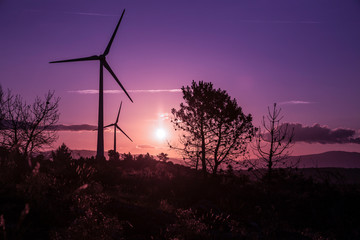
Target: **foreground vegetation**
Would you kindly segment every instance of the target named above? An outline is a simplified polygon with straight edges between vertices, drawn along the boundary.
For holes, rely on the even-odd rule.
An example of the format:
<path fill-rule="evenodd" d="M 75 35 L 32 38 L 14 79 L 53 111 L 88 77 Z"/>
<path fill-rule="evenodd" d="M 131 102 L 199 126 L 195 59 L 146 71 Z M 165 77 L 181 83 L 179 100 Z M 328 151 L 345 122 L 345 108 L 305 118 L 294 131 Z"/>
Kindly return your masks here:
<path fill-rule="evenodd" d="M 235 174 L 231 169 L 216 176 L 203 177 L 203 174 L 184 166 L 158 161 L 148 154 L 134 159 L 125 154 L 125 160 L 102 162 L 91 159 L 82 159 L 72 160 L 67 148 L 63 147 L 54 152 L 50 160 L 40 155 L 34 160 L 35 166 L 31 171 L 22 164 L 21 156 L 3 149 L 1 153 L 0 178 L 0 239 L 359 239 L 360 213 L 360 185 L 341 185 L 328 182 L 317 182 L 285 170 L 274 171 L 270 182 L 265 176 L 257 181 L 251 181 L 245 175 Z"/>

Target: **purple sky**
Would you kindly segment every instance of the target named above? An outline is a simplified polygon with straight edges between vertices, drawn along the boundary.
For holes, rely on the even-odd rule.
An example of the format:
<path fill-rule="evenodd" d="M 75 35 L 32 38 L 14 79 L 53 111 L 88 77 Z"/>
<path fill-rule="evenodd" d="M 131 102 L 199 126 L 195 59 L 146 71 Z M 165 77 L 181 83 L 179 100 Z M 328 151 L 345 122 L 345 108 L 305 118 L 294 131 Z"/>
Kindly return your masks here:
<path fill-rule="evenodd" d="M 309 126 L 317 124 L 331 130 L 342 128 L 354 131 L 354 137 L 359 137 L 360 121 L 360 5 L 360 1 L 304 0 L 260 1 L 254 0 L 242 1 L 146 1 L 99 1 L 73 1 L 47 0 L 23 1 L 1 0 L 0 5 L 0 44 L 1 48 L 0 75 L 2 87 L 11 89 L 29 101 L 51 89 L 56 90 L 56 95 L 61 97 L 61 112 L 60 123 L 69 125 L 76 124 L 97 125 L 97 94 L 86 91 L 80 95 L 79 90 L 98 90 L 98 62 L 48 64 L 49 61 L 89 56 L 102 53 L 106 46 L 122 11 L 127 9 L 107 59 L 112 68 L 127 90 L 172 90 L 191 83 L 193 79 L 213 82 L 215 87 L 225 89 L 242 106 L 245 113 L 251 113 L 254 117 L 254 124 L 258 125 L 268 106 L 275 102 L 281 104 L 285 116 L 284 121 Z M 130 144 L 123 136 L 119 137 L 119 151 L 165 151 L 163 142 L 155 140 L 153 135 L 157 127 L 172 128 L 162 114 L 170 113 L 172 107 L 178 108 L 182 99 L 181 92 L 162 92 L 130 91 L 134 105 L 121 93 L 105 94 L 105 125 L 115 121 L 118 106 L 123 100 L 123 107 L 119 123 L 135 142 Z M 61 132 L 59 140 L 76 149 L 96 149 L 96 133 L 86 131 L 80 132 Z M 314 142 L 310 144 L 296 143 L 295 153 L 305 153 L 338 150 L 359 151 L 359 144 L 350 143 L 320 144 Z M 114 80 L 105 72 L 104 89 L 109 90 L 120 90 Z M 105 150 L 112 147 L 112 134 L 109 130 L 105 136 Z M 177 139 L 173 136 L 168 136 L 172 140 Z M 146 146 L 155 148 L 140 149 Z"/>

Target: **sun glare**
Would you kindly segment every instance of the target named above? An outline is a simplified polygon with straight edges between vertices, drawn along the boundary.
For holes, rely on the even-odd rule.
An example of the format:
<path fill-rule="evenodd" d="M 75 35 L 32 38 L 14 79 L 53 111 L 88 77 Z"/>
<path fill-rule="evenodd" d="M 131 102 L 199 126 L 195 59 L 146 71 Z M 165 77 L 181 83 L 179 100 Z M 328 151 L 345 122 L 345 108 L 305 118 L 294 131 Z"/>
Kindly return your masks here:
<path fill-rule="evenodd" d="M 166 131 L 162 128 L 157 128 L 155 134 L 157 139 L 159 140 L 163 140 L 165 139 L 167 135 Z"/>

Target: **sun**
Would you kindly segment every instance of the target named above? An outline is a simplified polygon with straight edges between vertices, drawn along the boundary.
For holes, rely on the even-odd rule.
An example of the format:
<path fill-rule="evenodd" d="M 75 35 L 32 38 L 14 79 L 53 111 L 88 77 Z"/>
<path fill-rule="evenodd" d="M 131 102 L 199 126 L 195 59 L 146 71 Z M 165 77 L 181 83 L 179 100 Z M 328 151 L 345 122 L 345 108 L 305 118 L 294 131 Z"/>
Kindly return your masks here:
<path fill-rule="evenodd" d="M 158 140 L 165 140 L 166 136 L 167 138 L 167 133 L 165 129 L 161 128 L 158 128 L 157 130 L 156 128 L 155 135 Z"/>

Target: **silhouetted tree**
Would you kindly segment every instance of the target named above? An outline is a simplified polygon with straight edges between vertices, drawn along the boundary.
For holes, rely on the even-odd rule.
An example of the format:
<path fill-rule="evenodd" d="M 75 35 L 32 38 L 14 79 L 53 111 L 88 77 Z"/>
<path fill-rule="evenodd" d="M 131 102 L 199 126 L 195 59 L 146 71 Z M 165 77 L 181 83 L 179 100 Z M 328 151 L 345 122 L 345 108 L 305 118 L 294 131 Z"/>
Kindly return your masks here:
<path fill-rule="evenodd" d="M 31 107 L 28 107 L 25 112 L 25 122 L 24 129 L 26 142 L 25 146 L 23 150 L 25 156 L 30 152 L 36 151 L 40 149 L 45 145 L 49 146 L 50 145 L 57 140 L 55 125 L 58 121 L 59 117 L 58 106 L 60 99 L 54 97 L 54 92 L 49 91 L 45 96 L 43 100 L 37 97 Z"/>
<path fill-rule="evenodd" d="M 2 146 L 3 146 L 9 149 L 18 149 L 28 161 L 29 165 L 31 165 L 30 158 L 27 157 L 32 153 L 41 149 L 45 146 L 50 146 L 57 138 L 55 126 L 59 118 L 58 106 L 60 98 L 54 98 L 54 92 L 50 91 L 45 95 L 44 99 L 37 97 L 32 105 L 28 104 L 22 99 L 20 95 L 13 95 L 10 90 L 5 94 L 3 94 L 1 107 L 1 111 L 3 116 L 1 132 L 0 137 Z"/>
<path fill-rule="evenodd" d="M 138 161 L 146 161 L 155 160 L 155 158 L 151 155 L 148 153 L 144 154 L 146 155 L 140 154 L 136 157 L 137 162 Z"/>
<path fill-rule="evenodd" d="M 61 143 L 63 144 L 56 149 L 56 150 L 51 152 L 51 155 L 54 162 L 59 162 L 70 161 L 72 160 L 71 151 L 65 144 L 66 143 Z"/>
<path fill-rule="evenodd" d="M 157 156 L 160 162 L 161 161 L 166 162 L 169 158 L 167 153 L 163 153 L 163 152 L 157 155 Z"/>
<path fill-rule="evenodd" d="M 120 156 L 121 155 L 117 152 L 113 150 L 110 150 L 108 151 L 109 161 L 118 161 Z"/>
<path fill-rule="evenodd" d="M 128 153 L 121 154 L 121 156 L 122 160 L 127 161 L 133 161 L 134 159 L 134 157 L 130 152 Z"/>
<path fill-rule="evenodd" d="M 3 122 L 5 118 L 4 109 L 5 102 L 4 98 L 3 89 L 2 91 L 2 87 L 0 84 L 0 130 L 4 129 L 3 128 Z"/>
<path fill-rule="evenodd" d="M 11 150 L 20 150 L 21 145 L 25 140 L 23 128 L 24 116 L 24 112 L 27 106 L 23 101 L 20 95 L 13 95 L 9 89 L 6 94 L 3 95 L 1 102 L 2 121 L 1 136 L 1 145 Z"/>
<path fill-rule="evenodd" d="M 230 163 L 229 165 L 228 163 L 226 171 L 227 175 L 232 176 L 234 175 L 234 172 L 233 167 Z"/>
<path fill-rule="evenodd" d="M 183 97 L 186 103 L 180 103 L 180 110 L 172 109 L 173 118 L 172 120 L 175 130 L 180 130 L 181 134 L 180 139 L 181 147 L 171 146 L 173 148 L 179 150 L 192 166 L 196 167 L 198 161 L 200 160 L 204 176 L 209 169 L 215 175 L 221 164 L 228 163 L 239 158 L 245 154 L 247 149 L 247 145 L 251 140 L 254 135 L 255 129 L 252 124 L 252 116 L 244 114 L 241 107 L 238 106 L 236 100 L 231 98 L 226 91 L 219 89 L 214 89 L 212 83 L 208 83 L 201 81 L 197 83 L 193 80 L 191 86 L 182 87 Z"/>
<path fill-rule="evenodd" d="M 294 128 L 289 128 L 288 124 L 282 124 L 281 121 L 283 119 L 283 115 L 281 115 L 281 108 L 277 108 L 277 104 L 275 102 L 272 109 L 268 108 L 268 116 L 263 116 L 262 125 L 263 129 L 260 127 L 255 139 L 254 154 L 258 157 L 261 162 L 266 164 L 268 176 L 268 178 L 270 181 L 273 168 L 280 165 L 285 165 L 286 161 L 289 156 L 292 145 L 292 141 L 294 136 Z"/>

